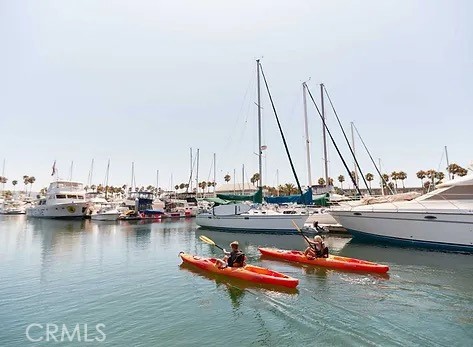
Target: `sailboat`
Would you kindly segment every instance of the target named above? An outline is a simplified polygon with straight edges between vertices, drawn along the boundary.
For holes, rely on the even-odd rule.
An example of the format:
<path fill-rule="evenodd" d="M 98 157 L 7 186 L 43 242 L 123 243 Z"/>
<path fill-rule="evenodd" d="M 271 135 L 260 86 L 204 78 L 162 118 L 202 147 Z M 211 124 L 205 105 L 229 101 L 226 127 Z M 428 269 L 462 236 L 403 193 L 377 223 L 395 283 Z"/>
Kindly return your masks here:
<path fill-rule="evenodd" d="M 266 147 L 262 146 L 261 111 L 260 82 L 260 71 L 261 65 L 259 60 L 257 60 L 257 96 L 258 118 L 258 141 L 259 149 L 258 153 L 259 161 L 259 173 L 258 190 L 252 197 L 252 202 L 257 205 L 243 203 L 215 206 L 209 211 L 203 212 L 197 215 L 196 220 L 196 224 L 203 228 L 224 231 L 257 232 L 282 233 L 297 233 L 293 223 L 302 228 L 308 216 L 302 213 L 294 214 L 287 214 L 266 208 L 262 204 L 263 200 L 262 175 L 262 151 Z"/>
<path fill-rule="evenodd" d="M 102 204 L 99 210 L 95 211 L 91 214 L 91 219 L 101 221 L 116 221 L 120 217 L 121 213 L 113 204 L 107 202 Z M 105 192 L 105 198 L 107 196 L 108 188 L 108 184 L 110 164 L 110 159 L 107 165 L 106 175 Z"/>

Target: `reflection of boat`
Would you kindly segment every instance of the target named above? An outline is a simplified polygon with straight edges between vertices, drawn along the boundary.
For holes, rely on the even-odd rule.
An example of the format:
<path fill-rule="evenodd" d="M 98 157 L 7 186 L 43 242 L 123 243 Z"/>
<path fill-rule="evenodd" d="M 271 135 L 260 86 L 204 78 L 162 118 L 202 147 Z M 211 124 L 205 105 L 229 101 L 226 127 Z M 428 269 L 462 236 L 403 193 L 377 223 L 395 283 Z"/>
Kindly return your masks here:
<path fill-rule="evenodd" d="M 284 250 L 272 248 L 258 248 L 262 255 L 284 260 L 290 262 L 296 262 L 316 266 L 336 269 L 348 271 L 366 272 L 381 273 L 385 273 L 389 270 L 388 266 L 375 263 L 358 259 L 331 255 L 327 258 L 320 258 L 310 259 L 305 256 L 303 252 L 295 250 Z"/>
<path fill-rule="evenodd" d="M 392 243 L 404 245 L 460 251 L 473 252 L 473 174 L 464 177 L 449 181 L 437 186 L 435 190 L 410 201 L 382 203 L 335 209 L 331 211 L 332 216 L 350 232 L 357 239 L 364 239 L 384 243 Z"/>
<path fill-rule="evenodd" d="M 87 208 L 88 203 L 85 200 L 85 191 L 82 183 L 69 181 L 55 181 L 50 184 L 46 194 L 46 198 L 41 198 L 34 206 L 27 208 L 26 213 L 28 217 L 47 218 L 84 218 Z"/>
<path fill-rule="evenodd" d="M 264 284 L 294 288 L 298 285 L 299 281 L 296 279 L 281 273 L 264 268 L 252 265 L 246 265 L 242 267 L 226 267 L 222 268 L 216 265 L 218 259 L 214 258 L 208 258 L 182 253 L 180 253 L 180 256 L 183 261 L 209 272 L 215 273 L 224 276 L 232 277 L 247 281 Z"/>

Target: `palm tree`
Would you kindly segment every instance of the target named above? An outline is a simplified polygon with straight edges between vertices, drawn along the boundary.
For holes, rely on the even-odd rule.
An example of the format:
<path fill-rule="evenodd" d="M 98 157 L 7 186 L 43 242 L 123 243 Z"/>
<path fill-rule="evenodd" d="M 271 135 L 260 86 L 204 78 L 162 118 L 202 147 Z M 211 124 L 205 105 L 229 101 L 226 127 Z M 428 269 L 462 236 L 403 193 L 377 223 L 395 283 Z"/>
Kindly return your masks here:
<path fill-rule="evenodd" d="M 369 187 L 371 191 L 371 181 L 375 180 L 374 179 L 374 175 L 370 173 L 367 173 L 365 176 L 366 179 L 369 183 Z"/>
<path fill-rule="evenodd" d="M 385 185 L 387 185 L 387 182 L 388 184 L 390 178 L 388 174 L 384 173 L 386 174 L 382 174 L 382 177 Z"/>
<path fill-rule="evenodd" d="M 14 187 L 14 192 L 15 190 L 15 186 L 17 185 L 18 181 L 17 180 L 13 180 L 12 183 L 12 184 Z"/>
<path fill-rule="evenodd" d="M 403 189 L 405 189 L 404 182 L 405 179 L 407 179 L 407 175 L 404 171 L 400 171 L 399 173 L 398 171 L 398 179 L 400 179 L 402 183 Z"/>
<path fill-rule="evenodd" d="M 328 180 L 328 185 L 333 186 L 333 178 L 329 177 Z"/>
<path fill-rule="evenodd" d="M 186 188 L 186 184 L 185 183 L 181 183 L 179 186 L 180 189 L 182 189 Z"/>
<path fill-rule="evenodd" d="M 462 177 L 466 175 L 467 175 L 468 171 L 467 169 L 461 168 L 460 169 L 458 173 L 458 176 Z"/>
<path fill-rule="evenodd" d="M 89 187 L 94 191 L 96 191 L 97 187 L 97 186 L 93 184 Z"/>
<path fill-rule="evenodd" d="M 338 181 L 339 181 L 341 185 L 341 189 L 343 189 L 343 183 L 345 180 L 344 176 L 343 175 L 339 175 L 338 177 Z"/>
<path fill-rule="evenodd" d="M 32 185 L 35 181 L 37 179 L 33 176 L 29 176 L 31 177 L 28 177 L 28 182 L 30 185 L 30 195 L 32 190 Z"/>
<path fill-rule="evenodd" d="M 440 184 L 443 179 L 445 178 L 445 174 L 442 172 L 436 172 L 435 177 L 435 179 L 439 180 L 435 183 L 437 184 Z"/>
<path fill-rule="evenodd" d="M 321 178 L 318 179 L 318 184 L 321 185 L 325 185 L 325 179 L 321 177 Z"/>
<path fill-rule="evenodd" d="M 436 174 L 436 170 L 432 169 L 431 169 L 426 172 L 426 176 L 430 179 L 431 183 L 434 183 L 435 176 Z"/>
<path fill-rule="evenodd" d="M 25 195 L 27 192 L 27 184 L 29 183 L 28 180 L 29 177 L 26 175 L 23 176 L 24 187 Z"/>
<path fill-rule="evenodd" d="M 427 173 L 425 171 L 421 170 L 416 173 L 417 179 L 418 177 L 421 181 L 421 184 L 424 189 L 424 185 L 423 180 L 427 175 Z"/>
<path fill-rule="evenodd" d="M 227 173 L 224 177 L 225 182 L 227 183 L 231 180 L 231 176 L 228 174 Z"/>
<path fill-rule="evenodd" d="M 391 178 L 394 182 L 395 184 L 395 188 L 397 192 L 397 180 L 399 179 L 398 176 L 398 172 L 394 171 L 391 174 Z"/>
<path fill-rule="evenodd" d="M 259 173 L 255 173 L 250 180 L 253 184 L 253 185 L 260 180 L 260 175 Z"/>
<path fill-rule="evenodd" d="M 175 187 L 174 187 L 176 191 L 179 189 L 179 185 L 175 185 Z"/>

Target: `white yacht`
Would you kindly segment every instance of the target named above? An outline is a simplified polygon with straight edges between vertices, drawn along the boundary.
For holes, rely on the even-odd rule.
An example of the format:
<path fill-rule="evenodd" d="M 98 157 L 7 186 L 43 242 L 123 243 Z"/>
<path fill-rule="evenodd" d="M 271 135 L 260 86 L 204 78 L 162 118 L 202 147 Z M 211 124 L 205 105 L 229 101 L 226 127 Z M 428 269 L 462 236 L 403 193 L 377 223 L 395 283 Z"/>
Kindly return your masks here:
<path fill-rule="evenodd" d="M 374 240 L 383 243 L 392 243 L 450 250 L 473 252 L 473 175 L 470 175 L 448 181 L 437 186 L 435 190 L 410 201 L 390 202 L 378 203 L 353 207 L 347 207 L 333 208 L 330 214 L 356 238 Z"/>
<path fill-rule="evenodd" d="M 27 208 L 26 213 L 28 217 L 49 218 L 84 218 L 88 204 L 85 199 L 85 191 L 82 183 L 69 181 L 55 181 L 50 184 L 45 198 L 41 198 L 34 206 Z"/>
<path fill-rule="evenodd" d="M 104 221 L 117 221 L 121 215 L 122 213 L 115 207 L 111 204 L 102 204 L 100 209 L 98 210 L 93 212 L 90 216 L 91 220 Z"/>

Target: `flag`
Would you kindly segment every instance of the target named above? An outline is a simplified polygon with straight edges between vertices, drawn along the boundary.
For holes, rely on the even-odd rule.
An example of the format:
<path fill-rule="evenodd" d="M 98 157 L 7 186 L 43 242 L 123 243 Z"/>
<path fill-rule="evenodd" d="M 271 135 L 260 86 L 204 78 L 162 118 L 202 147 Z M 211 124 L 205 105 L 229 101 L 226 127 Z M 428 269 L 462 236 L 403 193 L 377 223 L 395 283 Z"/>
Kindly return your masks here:
<path fill-rule="evenodd" d="M 52 172 L 51 176 L 55 176 L 54 175 L 56 172 L 56 161 L 54 161 L 52 168 Z"/>

